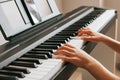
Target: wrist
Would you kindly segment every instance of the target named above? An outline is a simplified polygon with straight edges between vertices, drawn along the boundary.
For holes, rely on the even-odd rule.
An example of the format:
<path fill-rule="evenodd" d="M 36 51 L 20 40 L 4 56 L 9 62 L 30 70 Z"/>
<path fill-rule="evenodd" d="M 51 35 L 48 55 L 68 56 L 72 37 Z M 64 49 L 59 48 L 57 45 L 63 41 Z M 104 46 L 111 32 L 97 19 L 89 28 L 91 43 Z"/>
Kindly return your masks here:
<path fill-rule="evenodd" d="M 94 62 L 93 61 L 89 61 L 88 63 L 84 65 L 84 69 L 88 70 L 89 71 L 94 64 Z"/>
<path fill-rule="evenodd" d="M 93 71 L 98 64 L 99 66 L 99 62 L 95 59 L 93 57 L 89 56 L 89 57 L 86 64 L 84 65 L 84 69 L 87 69 L 85 70 L 91 71 L 91 68 Z"/>
<path fill-rule="evenodd" d="M 101 43 L 105 43 L 108 42 L 109 38 L 110 37 L 104 36 L 106 35 L 101 34 L 100 41 Z"/>
<path fill-rule="evenodd" d="M 85 61 L 84 59 L 85 63 L 83 66 L 83 68 L 89 71 L 92 67 L 92 65 L 93 67 L 96 62 L 96 60 L 90 56 L 88 56 L 88 57 Z"/>
<path fill-rule="evenodd" d="M 107 36 L 103 35 L 101 42 L 105 44 L 109 43 L 111 40 L 111 38 Z"/>

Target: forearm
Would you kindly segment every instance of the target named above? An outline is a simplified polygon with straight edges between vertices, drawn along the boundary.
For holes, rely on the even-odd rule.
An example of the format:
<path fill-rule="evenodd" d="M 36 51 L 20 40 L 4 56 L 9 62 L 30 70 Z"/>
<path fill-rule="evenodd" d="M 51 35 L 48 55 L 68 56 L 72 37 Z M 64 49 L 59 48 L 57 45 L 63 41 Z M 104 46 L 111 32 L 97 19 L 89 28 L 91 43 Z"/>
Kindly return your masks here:
<path fill-rule="evenodd" d="M 112 49 L 118 53 L 120 53 L 120 42 L 113 39 L 109 37 L 105 36 L 102 42 L 103 43 L 105 44 Z"/>
<path fill-rule="evenodd" d="M 120 80 L 120 78 L 115 75 L 109 71 L 102 65 L 97 61 L 94 59 L 93 58 L 92 62 L 91 62 L 87 65 L 85 69 L 87 69 L 96 79 L 97 80 Z"/>

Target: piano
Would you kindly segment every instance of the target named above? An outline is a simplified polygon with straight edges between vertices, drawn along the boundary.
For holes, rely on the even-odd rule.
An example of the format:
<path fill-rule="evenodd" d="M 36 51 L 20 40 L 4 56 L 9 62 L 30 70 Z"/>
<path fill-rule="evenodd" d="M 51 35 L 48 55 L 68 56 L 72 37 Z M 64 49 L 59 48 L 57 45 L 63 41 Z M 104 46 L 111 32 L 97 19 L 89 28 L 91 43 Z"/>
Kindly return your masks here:
<path fill-rule="evenodd" d="M 116 10 L 112 9 L 105 9 L 92 6 L 82 6 L 68 13 L 64 14 L 60 14 L 53 17 L 49 19 L 43 20 L 44 21 L 39 23 L 32 20 L 30 22 L 33 26 L 15 35 L 10 36 L 6 36 L 6 33 L 4 29 L 4 25 L 1 24 L 1 29 L 5 38 L 8 42 L 0 46 L 0 80 L 68 80 L 69 78 L 72 74 L 77 68 L 76 66 L 72 64 L 67 62 L 63 62 L 62 60 L 53 58 L 52 56 L 54 52 L 58 48 L 62 45 L 68 43 L 76 47 L 76 48 L 80 48 L 84 50 L 89 53 L 93 50 L 96 44 L 96 43 L 81 41 L 83 40 L 72 38 L 77 36 L 77 35 L 76 31 L 81 28 L 84 27 L 88 27 L 95 31 L 103 33 L 105 33 L 109 30 L 111 26 L 110 25 L 114 23 L 117 17 L 117 13 Z M 28 19 L 32 19 L 31 15 L 28 12 L 27 15 L 29 15 Z M 26 5 L 25 7 L 25 2 L 22 2 L 25 9 L 26 8 L 27 9 Z"/>

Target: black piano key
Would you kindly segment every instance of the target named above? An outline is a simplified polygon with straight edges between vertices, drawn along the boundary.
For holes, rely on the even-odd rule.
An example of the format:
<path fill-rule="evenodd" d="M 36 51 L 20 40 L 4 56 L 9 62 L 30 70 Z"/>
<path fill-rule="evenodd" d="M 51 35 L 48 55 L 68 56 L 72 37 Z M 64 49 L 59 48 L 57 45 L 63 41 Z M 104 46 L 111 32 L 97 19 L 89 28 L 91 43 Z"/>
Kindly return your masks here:
<path fill-rule="evenodd" d="M 63 32 L 65 31 L 66 32 L 72 32 L 73 33 L 77 31 L 75 30 L 70 30 L 64 29 Z M 80 27 L 79 28 L 80 30 Z"/>
<path fill-rule="evenodd" d="M 34 54 L 43 54 L 47 55 L 48 58 L 52 58 L 52 53 L 47 51 L 30 51 L 27 53 Z"/>
<path fill-rule="evenodd" d="M 38 64 L 42 64 L 42 62 L 38 59 L 34 58 L 30 58 L 22 57 L 20 58 L 19 58 L 15 61 L 21 61 L 32 62 Z"/>
<path fill-rule="evenodd" d="M 18 71 L 22 72 L 26 74 L 29 74 L 30 72 L 27 68 L 15 66 L 6 66 L 2 69 L 5 70 L 14 71 Z"/>
<path fill-rule="evenodd" d="M 6 75 L 1 75 L 0 73 L 0 80 L 18 80 L 18 77 L 14 76 Z"/>
<path fill-rule="evenodd" d="M 93 19 L 92 17 L 85 17 L 82 19 L 78 21 L 81 22 L 86 23 Z"/>
<path fill-rule="evenodd" d="M 55 35 L 62 36 L 67 36 L 65 35 L 70 36 L 76 36 L 76 34 L 74 33 L 59 33 Z"/>
<path fill-rule="evenodd" d="M 76 24 L 87 23 L 89 23 L 92 19 L 93 18 L 89 19 L 84 19 L 86 20 L 82 19 L 84 20 L 79 20 L 79 22 L 74 23 Z"/>
<path fill-rule="evenodd" d="M 77 31 L 67 30 L 60 33 L 70 33 L 68 34 L 72 33 L 70 34 L 76 34 Z M 79 27 L 78 29 L 80 29 Z M 69 38 L 68 37 L 68 39 L 69 39 Z"/>
<path fill-rule="evenodd" d="M 66 30 L 73 31 L 71 30 L 76 31 L 79 29 L 83 27 L 85 27 L 85 23 L 84 25 L 74 24 L 75 25 L 71 25 L 73 26 L 65 29 Z M 79 28 L 74 28 L 78 26 L 79 26 Z"/>
<path fill-rule="evenodd" d="M 36 47 L 41 48 L 52 49 L 58 49 L 59 47 L 60 46 L 52 45 L 40 45 Z M 58 41 L 56 40 L 47 40 L 47 42 L 52 41 Z M 64 41 L 63 39 L 62 41 Z"/>
<path fill-rule="evenodd" d="M 61 32 L 58 33 L 70 33 L 68 34 L 72 33 L 75 33 L 77 31 L 71 30 L 65 30 Z"/>
<path fill-rule="evenodd" d="M 48 40 L 45 42 L 56 42 L 59 43 L 57 42 L 61 43 L 65 43 L 64 44 L 68 42 L 65 40 Z"/>
<path fill-rule="evenodd" d="M 25 67 L 34 68 L 38 67 L 36 63 L 29 62 L 17 61 L 13 61 L 10 65 L 16 66 L 20 66 Z"/>
<path fill-rule="evenodd" d="M 48 40 L 64 40 L 69 41 L 71 39 L 67 38 L 51 38 Z"/>
<path fill-rule="evenodd" d="M 94 19 L 91 19 L 87 21 L 87 22 L 82 20 L 77 24 L 84 23 L 86 22 L 86 24 L 90 24 L 91 22 L 90 21 Z"/>
<path fill-rule="evenodd" d="M 85 25 L 89 25 L 88 24 L 87 22 L 81 22 L 73 24 L 73 26 L 81 26 L 84 27 Z M 74 27 L 74 28 L 75 28 L 76 27 Z"/>
<path fill-rule="evenodd" d="M 12 71 L 4 70 L 0 70 L 0 74 L 12 76 L 16 76 L 20 78 L 24 78 L 25 77 L 24 73 L 20 72 Z"/>
<path fill-rule="evenodd" d="M 81 23 L 84 22 L 82 23 L 87 23 L 91 20 L 93 19 L 90 17 L 85 17 L 82 19 L 75 23 L 79 23 L 79 25 L 81 21 Z"/>
<path fill-rule="evenodd" d="M 45 42 L 40 45 L 52 45 L 61 46 L 62 44 L 61 43 L 57 43 L 49 42 Z M 56 38 L 55 37 L 55 39 L 56 39 Z"/>
<path fill-rule="evenodd" d="M 65 35 L 72 36 L 76 36 L 75 33 L 69 33 L 65 32 L 67 33 L 59 32 L 61 33 L 57 33 L 64 36 Z"/>
<path fill-rule="evenodd" d="M 51 38 L 66 38 L 70 39 L 70 36 L 66 35 L 68 36 L 58 36 L 56 35 Z M 61 42 L 57 42 L 55 43 L 59 43 Z"/>
<path fill-rule="evenodd" d="M 53 53 L 55 51 L 52 49 L 47 49 L 39 48 L 35 48 L 31 50 L 34 51 L 47 51 Z"/>
<path fill-rule="evenodd" d="M 84 17 L 91 17 L 92 18 L 97 17 L 98 13 L 97 15 L 92 14 L 94 15 L 90 14 Z M 84 18 L 83 17 L 83 19 L 84 19 Z"/>
<path fill-rule="evenodd" d="M 47 55 L 43 54 L 29 54 L 27 53 L 25 54 L 21 57 L 33 58 L 44 59 L 48 59 Z"/>
<path fill-rule="evenodd" d="M 94 19 L 92 18 L 97 18 L 99 16 L 97 15 L 87 15 L 87 16 L 80 20 L 85 20 L 85 18 Z"/>
<path fill-rule="evenodd" d="M 71 26 L 75 26 L 72 28 L 67 29 L 69 30 L 73 30 L 71 29 L 76 30 L 79 28 L 75 29 L 77 28 L 75 28 L 76 26 L 83 27 L 88 24 L 86 23 L 76 23 Z"/>

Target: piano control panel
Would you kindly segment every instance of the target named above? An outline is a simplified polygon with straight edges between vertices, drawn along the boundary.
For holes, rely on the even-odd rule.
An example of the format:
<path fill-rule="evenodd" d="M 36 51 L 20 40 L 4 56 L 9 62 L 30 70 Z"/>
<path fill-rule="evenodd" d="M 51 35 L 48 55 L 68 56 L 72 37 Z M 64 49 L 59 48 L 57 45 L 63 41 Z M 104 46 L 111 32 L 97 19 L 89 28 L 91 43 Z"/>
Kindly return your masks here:
<path fill-rule="evenodd" d="M 0 47 L 0 80 L 68 80 L 68 79 L 75 70 L 77 67 L 74 65 L 70 63 L 64 62 L 62 60 L 53 58 L 52 56 L 57 49 L 64 44 L 68 43 L 76 47 L 76 48 L 80 48 L 86 50 L 89 54 L 96 44 L 91 43 L 89 42 L 85 42 L 77 38 L 75 38 L 77 35 L 77 30 L 83 27 L 88 27 L 98 32 L 104 33 L 110 28 L 110 24 L 116 19 L 116 11 L 112 9 L 105 9 L 89 6 L 82 6 L 68 13 L 59 15 L 49 19 L 44 20 L 38 24 L 34 25 L 30 22 L 30 25 L 32 25 L 32 28 L 30 28 L 22 32 L 11 37 L 12 36 L 5 36 L 9 41 L 9 42 L 1 46 Z M 28 10 L 28 4 L 30 7 L 29 1 L 32 1 L 37 10 L 38 3 L 37 5 L 37 0 L 23 0 L 23 7 L 27 9 Z M 10 2 L 6 1 L 4 2 L 9 2 L 7 4 L 11 3 L 15 6 L 16 6 L 14 1 L 18 1 L 16 0 L 10 0 Z M 3 5 L 7 5 L 2 2 L 0 2 L 0 10 L 2 10 Z M 46 1 L 50 4 L 54 4 L 52 1 L 54 0 L 44 0 Z M 25 14 L 30 16 L 31 18 L 32 20 L 32 15 L 30 11 L 28 11 L 29 13 Z M 4 10 L 3 12 L 5 16 L 6 16 L 4 12 L 8 12 L 6 11 L 5 11 L 7 7 L 4 6 Z M 4 35 L 6 35 L 5 29 L 3 29 L 3 24 L 2 27 L 1 25 L 3 32 L 4 30 Z M 20 13 L 16 13 L 16 15 L 21 15 Z M 10 24 L 12 22 L 9 22 L 9 19 L 7 19 Z M 26 24 L 25 23 L 26 21 L 22 23 Z M 15 9 L 17 12 L 19 11 Z M 40 19 L 40 15 L 38 18 Z M 30 18 L 28 18 L 28 22 L 29 20 Z M 33 22 L 35 23 L 34 19 Z M 58 10 L 57 13 L 58 15 Z"/>

